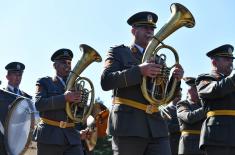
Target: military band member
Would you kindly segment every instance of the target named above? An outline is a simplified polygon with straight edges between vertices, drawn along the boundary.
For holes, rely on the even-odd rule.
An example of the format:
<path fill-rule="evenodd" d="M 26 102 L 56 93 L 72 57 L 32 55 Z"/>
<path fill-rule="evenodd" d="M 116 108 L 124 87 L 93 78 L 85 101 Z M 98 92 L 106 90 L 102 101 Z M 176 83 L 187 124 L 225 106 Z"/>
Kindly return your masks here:
<path fill-rule="evenodd" d="M 130 47 L 123 45 L 111 48 L 108 52 L 107 58 L 105 62 L 105 67 L 101 79 L 101 85 L 104 91 L 113 90 L 113 105 L 109 116 L 108 129 L 107 128 L 108 134 L 112 135 L 112 147 L 114 155 L 171 155 L 169 142 L 167 125 L 161 116 L 156 106 L 151 106 L 151 110 L 146 112 L 147 108 L 147 105 L 150 105 L 143 95 L 140 88 L 143 76 L 155 78 L 156 76 L 161 75 L 162 65 L 149 62 L 141 63 L 141 61 L 144 51 L 153 35 L 156 24 L 158 18 L 157 15 L 151 12 L 139 12 L 130 17 L 127 21 L 128 24 L 132 26 L 131 32 L 134 38 L 133 43 Z M 178 65 L 174 69 L 174 73 L 173 75 L 179 82 L 183 75 L 183 71 L 182 66 Z"/>
<path fill-rule="evenodd" d="M 3 127 L 5 124 L 6 117 L 10 106 L 17 97 L 18 95 L 26 97 L 31 99 L 32 97 L 20 89 L 19 88 L 22 78 L 23 72 L 25 68 L 25 66 L 23 63 L 19 62 L 11 62 L 5 66 L 5 68 L 7 71 L 7 73 L 6 78 L 8 82 L 6 88 L 5 88 L 2 90 L 0 90 L 0 120 L 2 124 Z M 4 143 L 4 133 L 0 132 L 0 155 L 7 155 L 7 154 Z M 4 127 L 2 130 L 4 131 Z"/>
<path fill-rule="evenodd" d="M 164 109 L 167 114 L 169 114 L 169 117 L 165 116 L 165 113 L 162 114 L 165 119 L 166 119 L 168 126 L 170 142 L 171 151 L 172 155 L 178 155 L 178 148 L 180 136 L 180 128 L 177 116 L 176 105 L 181 99 L 182 95 L 181 93 L 182 89 L 180 87 L 180 91 L 179 89 L 178 92 L 172 102 L 167 105 Z"/>
<path fill-rule="evenodd" d="M 38 155 L 83 155 L 82 148 L 79 131 L 75 129 L 75 125 L 68 117 L 65 111 L 66 102 L 73 103 L 71 102 L 78 103 L 81 99 L 81 91 L 65 91 L 65 83 L 69 74 L 71 70 L 71 63 L 73 56 L 72 50 L 62 48 L 58 50 L 50 57 L 53 62 L 53 66 L 55 70 L 56 75 L 53 77 L 44 77 L 39 79 L 36 83 L 36 100 L 35 104 L 36 108 L 39 112 L 40 117 L 41 121 L 37 126 L 33 134 L 34 138 L 37 142 Z"/>
<path fill-rule="evenodd" d="M 200 133 L 202 124 L 205 119 L 205 112 L 201 105 L 198 95 L 195 82 L 195 78 L 193 77 L 187 77 L 183 78 L 185 82 L 189 87 L 187 91 L 187 99 L 181 101 L 177 103 L 177 116 L 179 120 L 181 135 L 179 143 L 179 147 L 178 154 L 181 155 L 203 155 L 204 153 L 203 151 L 199 149 L 199 145 Z"/>
<path fill-rule="evenodd" d="M 206 155 L 234 155 L 235 153 L 235 98 L 235 74 L 230 75 L 233 69 L 233 61 L 234 57 L 232 51 L 233 53 L 233 45 L 226 44 L 212 50 L 207 53 L 207 55 L 211 60 L 212 69 L 211 67 L 211 73 L 207 74 L 203 74 L 198 77 L 196 82 L 199 96 L 202 100 L 203 106 L 207 112 L 207 117 L 202 126 L 201 136 L 200 143 L 200 148 L 205 150 Z"/>

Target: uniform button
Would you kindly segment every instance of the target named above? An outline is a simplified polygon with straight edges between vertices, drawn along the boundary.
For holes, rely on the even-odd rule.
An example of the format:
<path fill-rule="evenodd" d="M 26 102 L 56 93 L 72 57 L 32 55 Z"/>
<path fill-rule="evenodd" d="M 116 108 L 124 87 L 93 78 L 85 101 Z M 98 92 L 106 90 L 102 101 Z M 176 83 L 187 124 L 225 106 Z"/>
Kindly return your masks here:
<path fill-rule="evenodd" d="M 216 122 L 216 125 L 219 125 L 219 122 Z"/>

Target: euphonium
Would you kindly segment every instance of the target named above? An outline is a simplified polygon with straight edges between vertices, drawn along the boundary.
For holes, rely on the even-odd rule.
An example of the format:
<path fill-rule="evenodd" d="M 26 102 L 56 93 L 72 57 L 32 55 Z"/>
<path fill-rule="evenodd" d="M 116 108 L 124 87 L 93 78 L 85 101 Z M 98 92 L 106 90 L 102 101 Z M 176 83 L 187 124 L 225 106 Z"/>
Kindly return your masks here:
<path fill-rule="evenodd" d="M 81 58 L 70 73 L 67 80 L 66 85 L 66 91 L 69 90 L 77 90 L 81 91 L 82 95 L 81 96 L 82 98 L 80 103 L 72 103 L 66 102 L 66 112 L 69 118 L 75 122 L 83 122 L 90 114 L 92 110 L 94 102 L 94 87 L 90 79 L 89 79 L 85 77 L 81 77 L 80 75 L 86 67 L 95 61 L 97 62 L 101 62 L 102 60 L 101 56 L 98 53 L 98 52 L 89 46 L 84 44 L 80 44 L 80 49 L 83 53 L 82 57 Z M 86 88 L 86 87 L 88 83 L 88 88 Z"/>
<path fill-rule="evenodd" d="M 174 78 L 170 88 L 168 88 L 169 82 L 169 77 L 170 71 L 174 66 L 179 63 L 179 58 L 177 53 L 175 49 L 170 46 L 163 44 L 163 42 L 162 41 L 175 31 L 181 27 L 185 26 L 189 28 L 190 28 L 194 27 L 195 23 L 194 17 L 188 9 L 182 5 L 178 3 L 173 3 L 171 6 L 171 12 L 172 12 L 170 20 L 155 34 L 147 46 L 146 50 L 143 57 L 142 62 L 145 62 L 152 59 L 153 56 L 156 61 L 158 62 L 155 63 L 159 63 L 164 66 L 162 70 L 162 76 L 159 76 L 153 79 L 147 78 L 148 77 L 143 77 L 141 88 L 143 95 L 150 103 L 151 104 L 155 106 L 158 106 L 162 104 L 169 103 L 172 99 L 173 96 L 176 89 L 177 80 L 175 79 Z M 175 57 L 175 65 L 174 65 L 170 67 L 167 67 L 165 63 L 166 61 L 166 56 L 165 54 L 157 55 L 159 50 L 163 48 L 166 48 L 173 52 L 173 53 Z M 151 86 L 151 88 L 147 88 L 147 86 Z M 162 45 L 158 46 L 161 42 Z"/>

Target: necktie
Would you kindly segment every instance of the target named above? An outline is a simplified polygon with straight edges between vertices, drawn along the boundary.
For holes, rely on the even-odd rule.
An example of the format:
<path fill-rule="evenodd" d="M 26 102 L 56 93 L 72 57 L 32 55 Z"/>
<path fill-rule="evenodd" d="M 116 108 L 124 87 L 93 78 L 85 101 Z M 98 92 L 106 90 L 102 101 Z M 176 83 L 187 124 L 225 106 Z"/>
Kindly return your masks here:
<path fill-rule="evenodd" d="M 14 88 L 14 93 L 17 94 L 18 94 L 18 88 Z"/>
<path fill-rule="evenodd" d="M 64 83 L 66 84 L 67 78 L 63 78 Z"/>

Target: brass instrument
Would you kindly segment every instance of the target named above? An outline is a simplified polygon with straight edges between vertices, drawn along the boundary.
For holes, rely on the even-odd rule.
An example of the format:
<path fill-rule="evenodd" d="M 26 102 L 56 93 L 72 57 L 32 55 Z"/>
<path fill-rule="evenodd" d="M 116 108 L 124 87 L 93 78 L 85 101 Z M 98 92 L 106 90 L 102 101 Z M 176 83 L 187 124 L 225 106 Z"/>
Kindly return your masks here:
<path fill-rule="evenodd" d="M 156 62 L 154 63 L 159 63 L 163 65 L 164 66 L 162 70 L 162 76 L 159 76 L 153 79 L 147 78 L 148 77 L 143 77 L 141 88 L 143 95 L 152 105 L 157 106 L 168 103 L 171 101 L 175 91 L 177 83 L 177 79 L 173 79 L 173 81 L 171 87 L 172 88 L 168 88 L 170 71 L 175 65 L 179 64 L 179 57 L 175 49 L 170 46 L 164 44 L 162 41 L 171 34 L 178 29 L 183 26 L 190 28 L 194 27 L 195 23 L 194 17 L 188 9 L 182 5 L 178 3 L 173 3 L 171 6 L 171 13 L 172 11 L 171 17 L 167 23 L 155 34 L 147 46 L 146 50 L 143 57 L 142 62 L 145 62 L 149 60 L 153 57 L 154 57 Z M 174 54 L 175 58 L 175 63 L 172 67 L 167 67 L 165 63 L 166 61 L 166 56 L 165 54 L 157 55 L 157 53 L 161 48 L 166 48 L 170 50 Z M 150 89 L 146 87 L 151 85 Z M 163 45 L 158 45 L 161 43 Z"/>
<path fill-rule="evenodd" d="M 90 133 L 91 131 L 90 136 L 89 140 L 87 137 L 85 140 L 87 147 L 88 150 L 90 151 L 94 150 L 94 149 L 96 145 L 98 136 L 97 135 L 97 128 L 95 124 L 96 124 L 95 119 L 92 115 L 89 115 L 89 116 L 86 121 L 87 128 Z"/>
<path fill-rule="evenodd" d="M 102 101 L 99 100 L 99 98 L 95 100 L 94 107 L 93 107 L 91 115 L 88 117 L 86 123 L 87 127 L 91 133 L 89 139 L 85 139 L 86 144 L 89 151 L 91 151 L 95 148 L 96 144 L 98 138 L 102 138 L 106 136 L 107 123 L 109 114 L 109 112 L 108 108 L 104 105 Z"/>
<path fill-rule="evenodd" d="M 66 83 L 66 91 L 74 89 L 82 92 L 82 99 L 80 103 L 72 103 L 66 102 L 66 112 L 69 118 L 75 122 L 84 122 L 86 119 L 90 114 L 92 110 L 94 102 L 94 87 L 90 79 L 89 79 L 85 77 L 81 77 L 80 75 L 86 67 L 96 60 L 96 62 L 100 62 L 103 60 L 102 59 L 98 52 L 91 47 L 87 45 L 81 43 L 80 48 L 80 49 L 83 53 L 82 57 L 81 58 L 70 73 Z M 86 89 L 87 83 L 89 88 L 87 88 Z"/>

